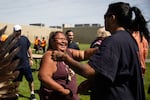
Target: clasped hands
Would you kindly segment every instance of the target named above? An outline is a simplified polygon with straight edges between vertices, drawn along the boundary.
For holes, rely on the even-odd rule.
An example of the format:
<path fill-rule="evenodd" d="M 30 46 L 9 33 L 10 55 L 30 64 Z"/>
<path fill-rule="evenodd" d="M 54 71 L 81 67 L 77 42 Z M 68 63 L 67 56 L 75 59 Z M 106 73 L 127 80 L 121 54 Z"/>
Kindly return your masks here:
<path fill-rule="evenodd" d="M 64 61 L 64 58 L 66 54 L 65 52 L 55 50 L 53 51 L 52 52 L 51 58 L 55 61 Z"/>
<path fill-rule="evenodd" d="M 90 89 L 91 91 L 91 81 L 87 80 L 83 81 L 78 87 L 78 93 L 81 94 L 88 94 L 89 92 Z M 52 55 L 51 55 L 53 60 L 56 61 L 64 61 L 66 56 L 67 56 L 67 53 L 55 50 L 53 52 L 52 50 Z"/>

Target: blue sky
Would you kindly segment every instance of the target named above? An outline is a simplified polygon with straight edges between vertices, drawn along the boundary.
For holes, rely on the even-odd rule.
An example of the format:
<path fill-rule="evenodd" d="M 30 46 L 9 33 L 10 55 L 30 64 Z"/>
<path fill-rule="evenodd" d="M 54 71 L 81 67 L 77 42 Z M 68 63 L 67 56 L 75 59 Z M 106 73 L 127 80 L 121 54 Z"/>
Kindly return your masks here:
<path fill-rule="evenodd" d="M 97 23 L 103 25 L 104 25 L 104 21 L 103 16 L 105 13 L 108 7 L 108 4 L 111 3 L 118 1 L 120 1 L 118 0 L 0 0 L 0 22 L 16 24 L 27 25 L 31 23 L 43 23 L 47 26 L 51 26 L 56 25 L 60 26 L 63 24 L 79 24 L 84 23 L 82 24 L 91 23 Z M 121 1 L 127 2 L 131 4 L 131 6 L 135 6 L 139 7 L 142 11 L 146 19 L 150 19 L 150 10 L 149 12 L 150 6 L 150 1 L 148 0 L 120 0 Z"/>

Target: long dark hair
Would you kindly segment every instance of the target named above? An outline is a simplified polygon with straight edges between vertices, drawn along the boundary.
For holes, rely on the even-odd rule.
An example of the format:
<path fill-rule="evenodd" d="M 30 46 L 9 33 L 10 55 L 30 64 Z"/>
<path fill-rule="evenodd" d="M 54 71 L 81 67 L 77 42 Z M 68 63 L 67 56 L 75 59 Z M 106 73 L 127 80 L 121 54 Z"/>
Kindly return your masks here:
<path fill-rule="evenodd" d="M 131 8 L 133 12 L 134 12 L 136 17 L 135 18 L 132 22 L 131 30 L 134 31 L 139 31 L 140 33 L 140 37 L 142 42 L 143 37 L 142 39 L 143 35 L 149 43 L 150 35 L 150 33 L 147 27 L 147 23 L 145 19 L 140 10 L 140 9 L 137 8 L 137 7 L 133 7 Z"/>
<path fill-rule="evenodd" d="M 130 5 L 128 3 L 120 2 L 116 2 L 118 3 L 114 3 L 110 4 L 107 12 L 105 15 L 106 16 L 108 16 L 115 15 L 115 16 L 117 20 L 117 24 L 120 26 L 125 28 L 126 30 L 129 29 L 130 26 L 132 22 L 132 11 L 130 9 Z"/>

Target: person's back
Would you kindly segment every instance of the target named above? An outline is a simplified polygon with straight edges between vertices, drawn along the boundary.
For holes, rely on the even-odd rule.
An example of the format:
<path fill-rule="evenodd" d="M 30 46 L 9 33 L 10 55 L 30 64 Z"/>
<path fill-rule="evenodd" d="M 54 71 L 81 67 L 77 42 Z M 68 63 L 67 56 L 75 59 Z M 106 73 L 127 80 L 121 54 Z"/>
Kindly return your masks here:
<path fill-rule="evenodd" d="M 141 89 L 144 90 L 142 86 L 143 86 L 141 75 L 140 65 L 138 61 L 138 57 L 137 54 L 138 48 L 135 42 L 131 36 L 130 35 L 130 34 L 124 31 L 119 31 L 107 39 L 104 40 L 101 45 L 99 52 L 94 56 L 90 59 L 98 59 L 94 62 L 98 61 L 100 63 L 95 63 L 95 65 L 91 64 L 91 60 L 89 63 L 90 65 L 95 66 L 101 66 L 99 69 L 105 78 L 104 79 L 100 78 L 100 79 L 96 77 L 94 83 L 93 82 L 94 85 L 92 89 L 92 93 L 91 98 L 94 100 L 101 100 L 99 99 L 106 100 L 135 100 L 136 96 L 138 97 L 139 96 L 135 93 L 138 92 L 143 95 L 144 91 L 142 92 L 138 90 Z M 111 55 L 111 57 L 107 58 L 107 55 Z M 117 68 L 116 64 L 119 64 Z M 144 99 L 142 98 L 138 99 L 140 100 Z M 109 69 L 110 70 L 105 70 L 105 69 Z M 99 94 L 103 94 L 104 95 L 99 95 Z M 132 92 L 132 93 L 130 92 L 131 90 Z M 116 71 L 117 69 L 117 73 Z M 137 87 L 138 85 L 138 89 Z M 133 95 L 134 93 L 134 97 Z"/>
<path fill-rule="evenodd" d="M 105 26 L 106 30 L 111 32 L 112 36 L 109 38 L 103 41 L 101 46 L 98 52 L 93 56 L 89 62 L 90 65 L 95 69 L 98 74 L 97 73 L 95 80 L 97 80 L 93 83 L 96 83 L 95 87 L 93 90 L 94 96 L 91 96 L 96 100 L 100 100 L 98 99 L 107 100 L 145 100 L 145 96 L 143 79 L 142 76 L 141 65 L 139 59 L 138 50 L 138 46 L 131 33 L 127 32 L 133 29 L 132 26 L 137 25 L 140 31 L 141 30 L 146 29 L 146 21 L 142 22 L 144 19 L 140 11 L 137 7 L 130 7 L 130 3 L 118 2 L 116 3 L 110 4 L 108 9 L 104 16 L 105 20 Z M 135 18 L 133 20 L 132 16 L 133 12 L 135 14 Z M 97 94 L 100 94 L 97 92 L 99 92 L 104 95 L 101 96 Z M 136 24 L 133 23 L 136 22 Z M 98 81 L 99 78 L 99 83 Z"/>

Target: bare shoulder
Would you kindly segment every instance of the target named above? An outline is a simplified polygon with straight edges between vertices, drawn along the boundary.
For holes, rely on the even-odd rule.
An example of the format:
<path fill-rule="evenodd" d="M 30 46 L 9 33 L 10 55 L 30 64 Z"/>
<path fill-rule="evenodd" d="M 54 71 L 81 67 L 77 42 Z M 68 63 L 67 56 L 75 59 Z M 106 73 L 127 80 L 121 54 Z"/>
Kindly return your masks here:
<path fill-rule="evenodd" d="M 52 53 L 52 50 L 48 50 L 50 51 L 46 51 L 42 58 L 43 59 L 47 58 L 45 59 L 51 59 L 52 55 L 51 57 Z"/>
<path fill-rule="evenodd" d="M 46 53 L 43 56 L 41 61 L 41 64 L 40 63 L 41 70 L 44 69 L 46 71 L 47 70 L 48 71 L 48 70 L 52 72 L 55 72 L 56 71 L 56 63 L 58 62 L 54 61 L 51 58 L 52 51 L 49 50 L 49 51 L 46 51 Z M 50 70 L 51 69 L 51 70 Z"/>
<path fill-rule="evenodd" d="M 45 51 L 47 52 L 43 55 L 42 59 L 42 63 L 48 63 L 51 64 L 49 63 L 54 64 L 57 62 L 55 61 L 54 61 L 50 58 L 52 58 L 51 54 L 52 56 L 52 50 L 48 50 L 50 51 Z"/>

